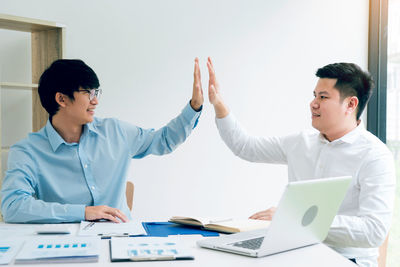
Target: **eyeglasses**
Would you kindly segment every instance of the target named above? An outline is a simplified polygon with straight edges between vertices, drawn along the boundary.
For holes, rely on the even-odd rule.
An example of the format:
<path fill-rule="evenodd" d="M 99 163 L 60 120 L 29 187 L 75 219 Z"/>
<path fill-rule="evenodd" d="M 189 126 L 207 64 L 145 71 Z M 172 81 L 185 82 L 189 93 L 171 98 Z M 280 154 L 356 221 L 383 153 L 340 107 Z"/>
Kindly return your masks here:
<path fill-rule="evenodd" d="M 78 91 L 83 92 L 84 92 L 88 93 L 89 97 L 89 100 L 92 101 L 96 96 L 97 100 L 98 98 L 99 100 L 102 93 L 102 89 L 98 88 L 96 89 L 83 89 Z"/>

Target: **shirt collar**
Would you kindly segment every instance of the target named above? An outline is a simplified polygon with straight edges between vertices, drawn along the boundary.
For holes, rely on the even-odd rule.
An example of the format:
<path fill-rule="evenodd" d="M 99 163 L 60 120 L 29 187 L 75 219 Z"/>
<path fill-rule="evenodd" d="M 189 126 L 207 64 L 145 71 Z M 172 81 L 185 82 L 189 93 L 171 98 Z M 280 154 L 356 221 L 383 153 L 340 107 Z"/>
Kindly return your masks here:
<path fill-rule="evenodd" d="M 361 121 L 357 127 L 345 135 L 340 138 L 335 140 L 331 142 L 328 141 L 320 132 L 319 137 L 319 138 L 322 143 L 347 143 L 351 144 L 354 143 L 365 129 L 364 123 Z"/>
<path fill-rule="evenodd" d="M 45 127 L 48 137 L 50 144 L 54 152 L 56 151 L 61 144 L 68 144 L 65 141 L 54 128 L 51 123 L 49 118 L 48 120 Z M 92 132 L 96 134 L 98 134 L 98 133 L 97 129 L 93 126 L 93 123 L 89 123 L 85 125 L 82 133 L 83 136 L 87 131 Z"/>
<path fill-rule="evenodd" d="M 364 122 L 360 122 L 358 126 L 350 132 L 345 135 L 342 138 L 338 139 L 343 141 L 343 142 L 351 144 L 355 142 L 359 137 L 364 130 L 365 132 L 365 127 L 363 123 Z"/>
<path fill-rule="evenodd" d="M 86 124 L 84 128 L 87 128 L 89 132 L 92 132 L 96 134 L 100 134 L 99 133 L 95 126 L 94 127 L 94 123 L 95 121 L 92 122 L 87 124 Z"/>
<path fill-rule="evenodd" d="M 54 152 L 55 152 L 60 145 L 67 142 L 64 141 L 64 140 L 58 133 L 51 124 L 50 119 L 48 119 L 45 128 L 50 144 Z"/>

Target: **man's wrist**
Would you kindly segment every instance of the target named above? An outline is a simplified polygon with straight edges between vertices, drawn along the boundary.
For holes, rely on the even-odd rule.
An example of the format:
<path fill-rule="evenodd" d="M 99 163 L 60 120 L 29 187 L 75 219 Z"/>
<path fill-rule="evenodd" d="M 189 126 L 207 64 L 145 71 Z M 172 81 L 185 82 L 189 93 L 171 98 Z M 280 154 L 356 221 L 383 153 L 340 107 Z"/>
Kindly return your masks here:
<path fill-rule="evenodd" d="M 202 104 L 198 103 L 195 102 L 197 101 L 190 100 L 190 105 L 193 110 L 197 112 L 201 111 L 202 107 Z"/>
<path fill-rule="evenodd" d="M 228 109 L 223 102 L 219 102 L 219 103 L 214 104 L 214 108 L 216 116 L 219 119 L 225 118 L 229 113 L 229 111 Z"/>

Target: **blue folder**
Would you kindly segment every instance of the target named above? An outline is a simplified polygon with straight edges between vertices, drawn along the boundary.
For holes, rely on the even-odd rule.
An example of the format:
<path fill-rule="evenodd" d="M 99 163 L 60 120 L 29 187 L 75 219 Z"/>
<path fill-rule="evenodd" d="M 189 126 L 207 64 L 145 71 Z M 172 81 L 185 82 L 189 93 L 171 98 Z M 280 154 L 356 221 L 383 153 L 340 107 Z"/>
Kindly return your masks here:
<path fill-rule="evenodd" d="M 147 233 L 148 236 L 165 237 L 169 235 L 188 235 L 199 234 L 203 236 L 219 236 L 218 232 L 211 231 L 200 229 L 197 227 L 186 226 L 168 222 L 142 222 L 142 224 Z"/>

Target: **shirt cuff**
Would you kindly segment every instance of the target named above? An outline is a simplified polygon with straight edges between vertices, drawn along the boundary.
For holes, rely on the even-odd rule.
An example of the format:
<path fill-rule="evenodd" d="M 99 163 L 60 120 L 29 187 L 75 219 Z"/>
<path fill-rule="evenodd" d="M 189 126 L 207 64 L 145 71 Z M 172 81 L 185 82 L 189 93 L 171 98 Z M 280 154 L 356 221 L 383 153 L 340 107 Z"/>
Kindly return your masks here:
<path fill-rule="evenodd" d="M 197 125 L 198 121 L 202 111 L 202 105 L 199 111 L 196 111 L 191 107 L 190 102 L 184 107 L 183 111 L 182 109 L 182 114 L 187 121 L 188 121 L 193 125 L 192 129 L 194 129 Z"/>
<path fill-rule="evenodd" d="M 203 108 L 203 106 L 202 104 L 198 110 L 195 110 L 191 105 L 191 100 L 189 100 L 189 104 L 192 109 L 196 112 L 201 112 Z"/>
<path fill-rule="evenodd" d="M 85 219 L 85 205 L 73 204 L 67 204 L 66 209 L 66 213 L 69 218 L 70 216 L 71 221 L 84 221 Z"/>

